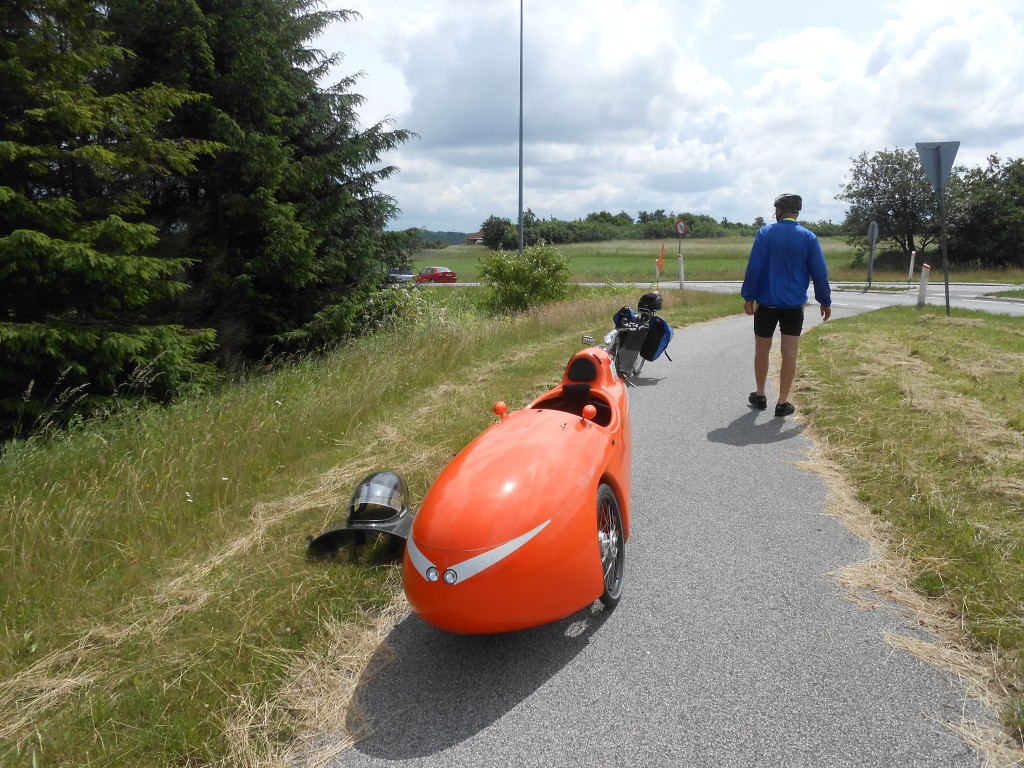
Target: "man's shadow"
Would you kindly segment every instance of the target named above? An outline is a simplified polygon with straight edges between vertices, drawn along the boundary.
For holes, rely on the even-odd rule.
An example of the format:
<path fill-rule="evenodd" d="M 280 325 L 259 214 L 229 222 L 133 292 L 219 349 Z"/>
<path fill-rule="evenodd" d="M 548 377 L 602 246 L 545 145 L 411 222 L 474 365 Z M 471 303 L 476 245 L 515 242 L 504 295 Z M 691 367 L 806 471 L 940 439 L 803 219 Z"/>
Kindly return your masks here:
<path fill-rule="evenodd" d="M 798 436 L 804 430 L 804 424 L 788 421 L 784 418 L 773 417 L 767 422 L 758 425 L 757 420 L 760 411 L 752 409 L 747 413 L 742 415 L 726 426 L 715 429 L 707 434 L 708 441 L 740 447 L 755 444 L 765 444 L 777 442 Z"/>
<path fill-rule="evenodd" d="M 557 622 L 533 629 L 494 635 L 468 636 L 440 632 L 412 614 L 398 624 L 366 669 L 347 727 L 348 733 L 366 733 L 353 749 L 386 760 L 403 760 L 436 754 L 470 738 L 520 704 L 586 648 L 597 631 L 613 612 L 595 604 Z"/>

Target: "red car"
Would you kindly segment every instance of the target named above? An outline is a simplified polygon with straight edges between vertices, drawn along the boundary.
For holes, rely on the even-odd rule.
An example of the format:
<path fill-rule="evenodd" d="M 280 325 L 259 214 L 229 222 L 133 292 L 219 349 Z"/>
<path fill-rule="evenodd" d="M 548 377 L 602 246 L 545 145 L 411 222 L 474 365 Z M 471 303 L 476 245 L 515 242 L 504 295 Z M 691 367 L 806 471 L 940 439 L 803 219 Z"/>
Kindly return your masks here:
<path fill-rule="evenodd" d="M 428 266 L 422 270 L 416 275 L 415 279 L 417 283 L 454 283 L 457 279 L 456 273 L 447 267 L 443 266 Z"/>

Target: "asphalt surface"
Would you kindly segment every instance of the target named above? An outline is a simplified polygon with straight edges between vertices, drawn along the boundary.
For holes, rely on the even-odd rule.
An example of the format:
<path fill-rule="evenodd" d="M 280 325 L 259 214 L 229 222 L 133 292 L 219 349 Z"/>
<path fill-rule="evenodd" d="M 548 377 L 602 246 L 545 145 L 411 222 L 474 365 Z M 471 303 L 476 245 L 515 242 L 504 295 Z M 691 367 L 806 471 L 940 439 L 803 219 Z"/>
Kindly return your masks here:
<path fill-rule="evenodd" d="M 917 306 L 919 301 L 919 284 L 911 285 L 904 283 L 873 283 L 873 290 L 864 290 L 864 283 L 833 283 L 833 307 L 843 307 L 859 311 L 878 309 L 889 306 Z M 983 311 L 991 313 L 1024 316 L 1024 300 L 992 295 L 999 292 L 1024 288 L 1018 284 L 950 283 L 949 288 L 949 307 Z M 686 289 L 739 294 L 740 281 L 702 281 L 684 283 Z M 926 287 L 925 303 L 931 306 L 944 307 L 946 303 L 945 287 L 940 275 L 938 280 L 932 280 Z M 677 282 L 663 284 L 663 289 L 674 289 L 679 287 Z"/>
<path fill-rule="evenodd" d="M 410 615 L 386 639 L 396 657 L 364 685 L 359 702 L 371 724 L 372 734 L 330 763 L 334 766 L 809 766 L 980 767 L 982 758 L 943 723 L 981 714 L 957 684 L 884 640 L 886 630 L 917 636 L 891 609 L 864 611 L 846 599 L 832 572 L 867 557 L 868 545 L 822 512 L 826 491 L 820 477 L 795 466 L 811 445 L 796 417 L 774 419 L 774 381 L 769 386 L 769 411 L 753 411 L 745 402 L 752 385 L 753 340 L 750 318 L 738 316 L 678 331 L 668 351 L 674 359 L 648 363 L 630 396 L 634 443 L 633 532 L 626 549 L 627 580 L 622 601 L 614 611 L 587 610 L 547 627 L 499 636 L 462 638 L 437 631 Z"/>

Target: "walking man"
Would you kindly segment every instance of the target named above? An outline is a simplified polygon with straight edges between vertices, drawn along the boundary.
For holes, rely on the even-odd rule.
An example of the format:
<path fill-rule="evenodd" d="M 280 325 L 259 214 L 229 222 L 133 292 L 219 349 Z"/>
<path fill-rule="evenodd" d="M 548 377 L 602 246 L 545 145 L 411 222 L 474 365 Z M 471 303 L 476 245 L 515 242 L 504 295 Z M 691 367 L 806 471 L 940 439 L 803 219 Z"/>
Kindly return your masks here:
<path fill-rule="evenodd" d="M 789 394 L 795 375 L 799 340 L 803 324 L 803 306 L 808 300 L 808 285 L 813 280 L 815 300 L 819 303 L 822 319 L 827 321 L 831 315 L 831 294 L 825 261 L 817 236 L 796 222 L 802 207 L 802 198 L 795 194 L 783 194 L 774 199 L 776 223 L 763 226 L 755 237 L 741 289 L 745 313 L 754 317 L 755 350 L 754 367 L 756 391 L 749 394 L 748 402 L 754 407 L 763 410 L 767 408 L 766 385 L 772 340 L 776 327 L 780 328 L 782 358 L 776 417 L 790 416 L 796 409 L 789 401 Z"/>

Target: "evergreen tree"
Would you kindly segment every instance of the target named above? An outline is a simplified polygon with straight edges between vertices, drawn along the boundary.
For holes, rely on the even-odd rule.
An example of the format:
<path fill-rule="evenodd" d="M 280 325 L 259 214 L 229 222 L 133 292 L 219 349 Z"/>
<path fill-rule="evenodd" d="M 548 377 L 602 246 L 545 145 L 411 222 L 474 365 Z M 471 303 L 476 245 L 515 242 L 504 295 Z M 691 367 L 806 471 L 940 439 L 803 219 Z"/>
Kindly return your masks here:
<path fill-rule="evenodd" d="M 182 312 L 189 325 L 216 327 L 223 361 L 255 359 L 270 349 L 309 349 L 357 330 L 364 299 L 381 282 L 387 266 L 398 261 L 401 237 L 383 232 L 396 210 L 392 199 L 375 191 L 376 184 L 396 171 L 393 167 L 375 168 L 382 154 L 412 136 L 383 122 L 360 131 L 356 111 L 363 99 L 350 92 L 355 76 L 327 90 L 317 85 L 337 59 L 306 47 L 329 23 L 353 19 L 354 12 L 317 10 L 321 3 L 309 0 L 109 0 L 110 19 L 119 41 L 137 54 L 133 86 L 156 81 L 210 96 L 183 112 L 174 126 L 179 135 L 216 141 L 222 148 L 181 183 L 165 184 L 158 195 L 157 223 L 168 246 L 182 249 L 197 260 L 189 276 L 195 290 L 183 297 Z"/>
<path fill-rule="evenodd" d="M 32 431 L 43 417 L 57 422 L 105 407 L 127 387 L 143 387 L 148 396 L 162 398 L 178 392 L 191 381 L 209 376 L 209 369 L 195 360 L 213 345 L 212 332 L 186 332 L 180 326 L 156 322 L 156 312 L 186 288 L 178 278 L 187 266 L 186 260 L 153 254 L 157 231 L 143 220 L 149 186 L 175 172 L 187 172 L 208 145 L 159 139 L 157 128 L 194 97 L 157 85 L 126 93 L 103 92 L 103 83 L 124 61 L 127 52 L 106 40 L 94 4 L 77 0 L 6 0 L 0 26 L 0 241 L 0 437 Z"/>

